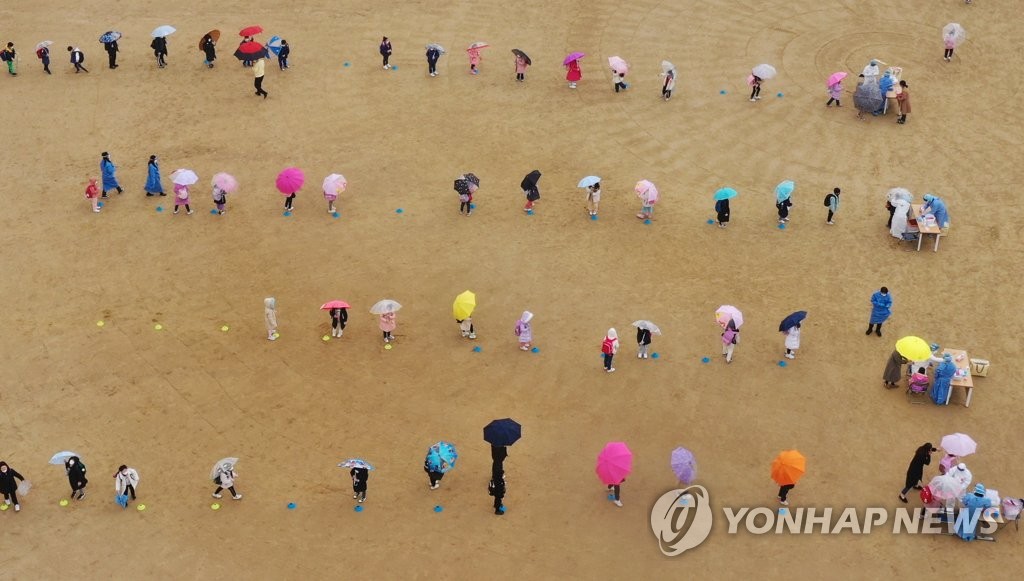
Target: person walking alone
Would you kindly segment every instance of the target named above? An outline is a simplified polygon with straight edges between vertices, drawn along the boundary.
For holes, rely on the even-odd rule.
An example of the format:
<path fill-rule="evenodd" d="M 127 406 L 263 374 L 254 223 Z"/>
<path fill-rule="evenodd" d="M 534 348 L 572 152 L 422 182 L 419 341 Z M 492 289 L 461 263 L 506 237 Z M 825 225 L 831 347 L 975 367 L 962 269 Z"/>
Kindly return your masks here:
<path fill-rule="evenodd" d="M 166 68 L 166 62 L 165 58 L 168 53 L 166 37 L 155 37 L 151 43 L 151 47 L 153 50 L 159 68 Z"/>
<path fill-rule="evenodd" d="M 17 54 L 13 42 L 8 42 L 5 48 L 0 53 L 0 59 L 7 63 L 8 71 L 10 76 L 17 76 L 16 66 L 17 60 Z"/>
<path fill-rule="evenodd" d="M 886 322 L 891 315 L 891 309 L 893 304 L 893 300 L 889 293 L 888 288 L 883 286 L 871 296 L 872 311 L 869 320 L 869 325 L 864 335 L 870 335 L 874 329 L 875 335 L 882 337 L 881 329 L 884 322 Z"/>
<path fill-rule="evenodd" d="M 116 69 L 119 65 L 116 64 L 118 51 L 119 53 L 119 48 L 117 40 L 112 40 L 112 41 L 104 43 L 104 49 L 108 55 L 108 66 L 111 70 Z"/>
<path fill-rule="evenodd" d="M 166 196 L 162 186 L 159 167 L 156 155 L 151 155 L 148 162 L 147 169 L 147 179 L 144 190 L 148 198 L 156 195 L 162 196 Z"/>
<path fill-rule="evenodd" d="M 367 468 L 354 467 L 350 471 L 350 475 L 352 479 L 353 487 L 353 498 L 357 500 L 359 503 L 363 503 L 366 499 L 367 483 L 369 472 Z"/>
<path fill-rule="evenodd" d="M 88 483 L 86 476 L 86 468 L 78 456 L 72 456 L 65 461 L 66 474 L 72 490 L 71 498 L 77 500 L 85 499 L 85 488 Z"/>
<path fill-rule="evenodd" d="M 268 335 L 267 339 L 271 341 L 276 340 L 278 336 L 277 329 L 278 326 L 276 308 L 276 299 L 272 297 L 268 297 L 264 299 L 265 313 L 265 323 Z"/>
<path fill-rule="evenodd" d="M 49 68 L 50 62 L 50 52 L 48 47 L 44 44 L 37 49 L 36 54 L 42 63 L 44 72 L 53 75 Z"/>
<path fill-rule="evenodd" d="M 108 152 L 102 152 L 100 166 L 102 181 L 102 198 L 107 198 L 109 190 L 116 190 L 118 194 L 124 193 L 116 177 L 116 167 L 110 159 Z"/>
<path fill-rule="evenodd" d="M 392 46 L 387 36 L 383 36 L 379 48 L 379 52 L 382 57 L 383 69 L 386 70 L 390 70 L 389 60 L 392 53 Z"/>
<path fill-rule="evenodd" d="M 614 356 L 617 352 L 620 345 L 616 329 L 610 328 L 607 332 L 602 344 L 601 350 L 604 362 L 604 368 L 607 373 L 615 372 L 615 369 L 612 365 Z"/>
<path fill-rule="evenodd" d="M 922 489 L 921 482 L 923 479 L 925 466 L 930 464 L 931 458 L 931 454 L 938 450 L 929 442 L 917 448 L 911 461 L 908 467 L 906 475 L 905 486 L 899 494 L 899 499 L 904 503 L 908 502 L 906 495 L 912 488 L 917 489 Z"/>
<path fill-rule="evenodd" d="M 221 492 L 225 489 L 229 490 L 234 500 L 238 500 L 242 499 L 242 495 L 236 492 L 234 486 L 234 482 L 237 476 L 233 466 L 229 464 L 223 464 L 219 469 L 214 481 L 217 486 L 211 497 L 219 499 L 222 498 Z"/>
<path fill-rule="evenodd" d="M 278 62 L 280 70 L 283 71 L 289 68 L 288 60 L 290 53 L 290 47 L 288 44 L 287 40 L 281 39 L 281 46 L 278 55 Z"/>
<path fill-rule="evenodd" d="M 211 36 L 207 35 L 203 40 L 202 49 L 204 53 L 204 64 L 209 68 L 214 68 L 214 62 L 217 58 L 216 51 L 216 41 Z"/>
<path fill-rule="evenodd" d="M 440 50 L 434 45 L 426 45 L 426 57 L 428 64 L 428 70 L 429 76 L 434 77 L 438 75 L 437 70 L 437 64 L 441 54 Z"/>
<path fill-rule="evenodd" d="M 839 209 L 841 189 L 839 187 L 835 187 L 831 193 L 826 195 L 824 201 L 824 205 L 828 208 L 827 223 L 829 225 L 834 225 L 833 219 L 835 214 Z"/>
<path fill-rule="evenodd" d="M 74 66 L 76 74 L 83 71 L 87 73 L 90 72 L 83 66 L 85 58 L 84 53 L 77 47 L 68 46 L 67 50 L 70 54 L 70 63 Z"/>
<path fill-rule="evenodd" d="M 439 488 L 444 475 L 444 473 L 437 470 L 433 470 L 428 459 L 424 463 L 424 470 L 427 474 L 430 482 L 430 489 L 435 490 Z"/>
<path fill-rule="evenodd" d="M 0 492 L 3 496 L 3 507 L 13 505 L 15 512 L 20 512 L 20 504 L 17 495 L 17 480 L 24 482 L 24 477 L 12 468 L 4 461 L 0 461 Z"/>
<path fill-rule="evenodd" d="M 506 495 L 506 484 L 504 478 L 504 474 L 503 470 L 499 470 L 492 473 L 492 477 L 488 485 L 488 494 L 493 497 L 493 502 L 494 514 L 500 516 L 504 515 L 503 497 Z"/>
<path fill-rule="evenodd" d="M 342 337 L 348 318 L 348 313 L 346 308 L 334 308 L 329 310 L 329 314 L 331 318 L 332 336 L 335 337 Z"/>

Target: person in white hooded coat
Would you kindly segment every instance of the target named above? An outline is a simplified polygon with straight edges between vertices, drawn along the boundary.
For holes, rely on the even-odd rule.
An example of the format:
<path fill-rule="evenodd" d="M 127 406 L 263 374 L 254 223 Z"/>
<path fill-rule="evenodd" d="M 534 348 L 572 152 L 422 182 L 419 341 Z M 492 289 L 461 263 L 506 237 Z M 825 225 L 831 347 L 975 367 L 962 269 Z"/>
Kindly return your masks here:
<path fill-rule="evenodd" d="M 912 234 L 908 237 L 909 229 L 909 221 L 910 203 L 906 200 L 902 198 L 897 198 L 893 203 L 895 210 L 892 219 L 890 230 L 891 236 L 900 240 L 906 240 L 915 238 Z"/>
<path fill-rule="evenodd" d="M 268 340 L 275 341 L 278 335 L 277 332 L 276 299 L 272 297 L 269 297 L 264 299 L 265 313 L 265 322 L 268 334 Z"/>
<path fill-rule="evenodd" d="M 115 490 L 118 496 L 129 495 L 131 500 L 136 500 L 136 491 L 139 481 L 139 474 L 135 469 L 122 464 L 113 476 L 115 481 Z"/>

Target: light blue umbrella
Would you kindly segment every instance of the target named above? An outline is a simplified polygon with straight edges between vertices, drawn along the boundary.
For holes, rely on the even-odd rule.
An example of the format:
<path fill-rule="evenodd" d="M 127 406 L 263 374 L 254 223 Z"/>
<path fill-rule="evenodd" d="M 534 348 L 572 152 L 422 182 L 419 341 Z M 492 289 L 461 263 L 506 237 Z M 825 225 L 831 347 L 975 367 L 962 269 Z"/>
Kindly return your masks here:
<path fill-rule="evenodd" d="M 714 200 L 717 201 L 730 199 L 735 197 L 738 195 L 737 191 L 731 188 L 725 187 L 727 188 L 722 188 L 717 191 L 714 196 Z"/>
<path fill-rule="evenodd" d="M 795 183 L 790 180 L 785 180 L 777 185 L 775 189 L 777 203 L 780 203 L 789 198 L 795 188 Z"/>
<path fill-rule="evenodd" d="M 278 36 L 272 36 L 266 45 L 269 49 L 274 55 L 279 55 L 282 47 L 281 40 L 282 42 L 282 38 Z"/>
<path fill-rule="evenodd" d="M 71 457 L 80 456 L 78 453 L 70 451 L 62 451 L 53 455 L 49 461 L 49 464 L 58 465 L 63 465 L 66 460 Z"/>
<path fill-rule="evenodd" d="M 164 37 L 168 36 L 176 31 L 175 27 L 168 25 L 163 25 L 158 27 L 152 31 L 151 36 L 155 38 Z"/>
<path fill-rule="evenodd" d="M 369 470 L 374 470 L 374 467 L 364 460 L 357 458 L 352 458 L 342 462 L 337 465 L 338 467 L 349 468 L 357 468 Z"/>
<path fill-rule="evenodd" d="M 600 183 L 601 179 L 599 176 L 587 176 L 582 179 L 578 184 L 577 188 L 584 188 L 589 187 L 595 184 Z"/>
<path fill-rule="evenodd" d="M 455 463 L 458 457 L 456 450 L 453 444 L 442 441 L 435 444 L 428 449 L 426 459 L 426 463 L 431 471 L 446 473 L 455 467 Z"/>

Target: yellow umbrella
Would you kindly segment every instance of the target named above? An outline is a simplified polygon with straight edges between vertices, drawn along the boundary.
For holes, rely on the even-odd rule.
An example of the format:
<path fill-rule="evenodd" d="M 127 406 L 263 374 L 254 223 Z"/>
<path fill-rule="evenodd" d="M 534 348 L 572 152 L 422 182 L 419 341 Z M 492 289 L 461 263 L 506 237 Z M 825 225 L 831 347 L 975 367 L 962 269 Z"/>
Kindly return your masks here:
<path fill-rule="evenodd" d="M 913 336 L 908 336 L 902 338 L 897 341 L 895 346 L 898 353 L 909 360 L 914 361 L 921 361 L 929 359 L 931 355 L 931 349 L 929 343 L 919 337 Z"/>
<path fill-rule="evenodd" d="M 455 298 L 453 306 L 453 311 L 454 317 L 458 320 L 463 320 L 470 317 L 476 305 L 476 297 L 474 293 L 468 290 L 466 290 Z"/>

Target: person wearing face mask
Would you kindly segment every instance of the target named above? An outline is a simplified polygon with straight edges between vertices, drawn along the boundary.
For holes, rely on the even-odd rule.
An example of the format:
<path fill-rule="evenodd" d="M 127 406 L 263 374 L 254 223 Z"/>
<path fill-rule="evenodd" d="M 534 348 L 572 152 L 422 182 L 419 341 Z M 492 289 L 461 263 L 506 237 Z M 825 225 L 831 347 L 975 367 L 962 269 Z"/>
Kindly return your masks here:
<path fill-rule="evenodd" d="M 24 477 L 12 468 L 4 461 L 0 461 L 0 492 L 3 496 L 3 508 L 13 504 L 15 512 L 20 512 L 20 504 L 17 495 L 17 484 L 16 480 L 20 480 L 24 482 Z"/>
<path fill-rule="evenodd" d="M 147 178 L 144 189 L 147 197 L 151 197 L 156 195 L 163 196 L 167 196 L 162 187 L 160 171 L 156 155 L 151 155 L 147 167 Z"/>
<path fill-rule="evenodd" d="M 139 476 L 136 470 L 125 465 L 121 465 L 113 476 L 115 483 L 115 490 L 118 496 L 125 496 L 130 495 L 131 500 L 136 500 L 136 488 L 139 482 Z"/>
<path fill-rule="evenodd" d="M 78 456 L 72 456 L 65 461 L 66 472 L 72 491 L 71 498 L 77 500 L 82 500 L 85 496 L 85 488 L 88 483 L 86 476 L 86 468 L 84 464 Z"/>

